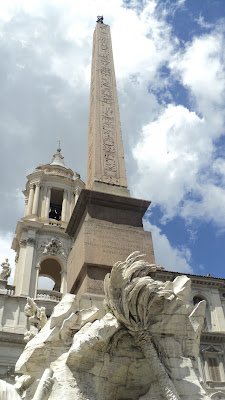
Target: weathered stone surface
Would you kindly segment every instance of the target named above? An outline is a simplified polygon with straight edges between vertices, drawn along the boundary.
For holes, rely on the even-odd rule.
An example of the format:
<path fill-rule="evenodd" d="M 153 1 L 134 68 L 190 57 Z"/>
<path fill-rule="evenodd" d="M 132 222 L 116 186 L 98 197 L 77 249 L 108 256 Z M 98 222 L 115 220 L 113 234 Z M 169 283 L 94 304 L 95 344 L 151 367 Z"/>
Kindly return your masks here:
<path fill-rule="evenodd" d="M 180 277 L 172 282 L 155 281 L 147 274 L 161 267 L 142 261 L 139 252 L 134 252 L 123 262 L 118 262 L 114 265 L 110 275 L 105 278 L 106 301 L 113 313 L 108 313 L 98 320 L 98 310 L 94 307 L 75 311 L 77 304 L 75 296 L 69 295 L 58 305 L 52 317 L 37 335 L 28 344 L 17 365 L 18 372 L 29 373 L 34 381 L 27 390 L 25 399 L 32 400 L 36 390 L 38 378 L 42 376 L 45 369 L 50 367 L 53 372 L 53 386 L 48 400 L 72 399 L 83 400 L 190 400 L 210 400 L 200 384 L 196 361 L 199 345 L 199 331 L 204 319 L 204 301 L 193 307 L 187 304 L 191 284 L 187 277 Z"/>
<path fill-rule="evenodd" d="M 69 351 L 68 356 L 67 365 L 74 365 L 77 359 L 80 359 L 88 350 L 88 349 L 96 344 L 113 336 L 115 332 L 120 329 L 120 325 L 116 318 L 111 314 L 106 314 L 100 321 L 98 320 L 88 326 L 86 325 L 74 336 L 73 343 Z"/>
<path fill-rule="evenodd" d="M 103 283 L 106 273 L 108 273 L 114 263 L 119 259 L 124 259 L 137 247 L 146 255 L 146 259 L 151 263 L 154 263 L 154 254 L 151 233 L 143 231 L 142 218 L 150 202 L 137 199 L 115 196 L 104 193 L 100 193 L 87 190 L 83 190 L 78 201 L 67 229 L 67 232 L 75 237 L 75 242 L 69 257 L 67 270 L 69 291 L 78 295 L 78 297 L 85 293 L 103 294 Z"/>

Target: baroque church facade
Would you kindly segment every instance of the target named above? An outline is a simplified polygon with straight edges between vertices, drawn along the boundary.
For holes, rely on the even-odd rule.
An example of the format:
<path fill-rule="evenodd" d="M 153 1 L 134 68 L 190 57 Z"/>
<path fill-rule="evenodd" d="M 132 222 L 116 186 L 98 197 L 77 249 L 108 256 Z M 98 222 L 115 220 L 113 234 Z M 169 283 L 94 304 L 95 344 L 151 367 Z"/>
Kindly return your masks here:
<path fill-rule="evenodd" d="M 103 283 L 105 275 L 116 261 L 124 259 L 135 250 L 145 253 L 148 261 L 154 264 L 154 254 L 151 233 L 143 231 L 142 218 L 150 202 L 132 198 L 127 188 L 126 176 L 116 86 L 109 27 L 99 21 L 94 34 L 91 87 L 87 170 L 86 187 L 78 174 L 74 177 L 73 171 L 65 166 L 60 147 L 53 156 L 51 163 L 38 166 L 27 178 L 26 188 L 23 192 L 25 197 L 25 216 L 18 222 L 12 246 L 16 253 L 16 264 L 14 284 L 8 286 L 7 275 L 0 274 L 0 378 L 13 383 L 15 364 L 25 345 L 24 336 L 27 330 L 36 330 L 29 323 L 24 311 L 28 296 L 33 298 L 38 307 L 45 307 L 47 318 L 51 315 L 53 309 L 67 292 L 76 294 L 81 304 L 88 306 L 96 305 L 103 309 L 102 303 L 104 298 Z M 200 350 L 198 362 L 201 384 L 213 400 L 225 400 L 225 279 L 208 276 L 187 275 L 192 280 L 191 294 L 189 300 L 190 304 L 197 304 L 202 300 L 206 300 L 206 312 L 204 325 L 201 333 Z M 152 273 L 153 278 L 160 281 L 172 281 L 179 273 L 163 270 Z M 42 290 L 38 283 L 41 276 L 50 277 L 54 282 L 54 290 Z"/>

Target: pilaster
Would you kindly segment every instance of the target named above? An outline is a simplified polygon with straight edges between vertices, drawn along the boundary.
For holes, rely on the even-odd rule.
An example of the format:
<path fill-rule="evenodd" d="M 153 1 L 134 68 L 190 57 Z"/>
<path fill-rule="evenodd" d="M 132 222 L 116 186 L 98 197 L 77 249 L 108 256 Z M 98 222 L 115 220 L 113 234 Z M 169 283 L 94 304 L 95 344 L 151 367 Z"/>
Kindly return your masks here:
<path fill-rule="evenodd" d="M 32 230 L 28 230 L 28 237 L 20 240 L 20 254 L 18 266 L 19 274 L 17 274 L 16 291 L 16 295 L 26 296 L 34 296 L 34 293 L 31 293 L 31 287 L 33 263 L 35 240 L 36 233 Z"/>
<path fill-rule="evenodd" d="M 27 215 L 31 215 L 32 211 L 33 204 L 34 194 L 34 184 L 30 184 L 30 188 L 28 202 L 27 211 Z"/>
<path fill-rule="evenodd" d="M 48 186 L 47 189 L 46 197 L 45 210 L 45 218 L 49 218 L 50 201 L 51 197 L 51 187 Z"/>
<path fill-rule="evenodd" d="M 211 310 L 212 326 L 214 331 L 224 331 L 225 333 L 225 323 L 223 309 L 220 297 L 220 294 L 218 290 L 216 289 L 212 289 L 211 291 L 212 311 Z"/>
<path fill-rule="evenodd" d="M 66 215 L 67 207 L 67 203 L 68 191 L 66 190 L 65 189 L 63 195 L 62 210 L 61 219 L 64 223 L 66 220 Z"/>
<path fill-rule="evenodd" d="M 71 191 L 68 191 L 67 203 L 66 216 L 66 221 L 69 221 L 71 214 L 71 203 L 72 195 Z"/>
<path fill-rule="evenodd" d="M 47 190 L 48 190 L 47 186 L 43 186 L 42 188 L 41 201 L 41 210 L 40 215 L 43 219 L 45 216 L 46 202 L 47 194 Z"/>
<path fill-rule="evenodd" d="M 64 296 L 67 292 L 67 272 L 65 271 L 61 271 L 61 283 L 60 292 L 63 293 Z"/>
<path fill-rule="evenodd" d="M 33 215 L 37 215 L 39 201 L 40 189 L 40 183 L 38 183 L 40 182 L 36 183 L 35 188 L 34 198 L 32 212 Z"/>

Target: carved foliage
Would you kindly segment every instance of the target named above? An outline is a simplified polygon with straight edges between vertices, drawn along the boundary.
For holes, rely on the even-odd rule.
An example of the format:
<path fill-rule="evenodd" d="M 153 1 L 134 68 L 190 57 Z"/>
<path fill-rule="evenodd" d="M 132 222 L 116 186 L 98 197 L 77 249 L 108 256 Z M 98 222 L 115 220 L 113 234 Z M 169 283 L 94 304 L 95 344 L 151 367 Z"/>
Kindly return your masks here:
<path fill-rule="evenodd" d="M 66 256 L 65 251 L 61 242 L 58 238 L 54 237 L 52 237 L 49 242 L 42 243 L 42 244 L 41 248 L 43 249 L 42 254 L 60 255 L 64 256 L 64 257 Z"/>

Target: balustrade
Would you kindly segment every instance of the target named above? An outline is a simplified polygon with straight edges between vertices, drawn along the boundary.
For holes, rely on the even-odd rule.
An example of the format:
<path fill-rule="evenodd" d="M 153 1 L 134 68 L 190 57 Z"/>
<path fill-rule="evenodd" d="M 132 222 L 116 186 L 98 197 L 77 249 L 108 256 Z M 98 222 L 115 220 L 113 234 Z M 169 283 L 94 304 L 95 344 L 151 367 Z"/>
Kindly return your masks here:
<path fill-rule="evenodd" d="M 62 293 L 55 291 L 40 289 L 38 289 L 36 298 L 39 300 L 49 300 L 59 302 L 62 298 Z"/>

